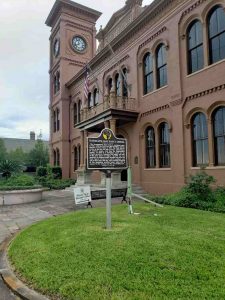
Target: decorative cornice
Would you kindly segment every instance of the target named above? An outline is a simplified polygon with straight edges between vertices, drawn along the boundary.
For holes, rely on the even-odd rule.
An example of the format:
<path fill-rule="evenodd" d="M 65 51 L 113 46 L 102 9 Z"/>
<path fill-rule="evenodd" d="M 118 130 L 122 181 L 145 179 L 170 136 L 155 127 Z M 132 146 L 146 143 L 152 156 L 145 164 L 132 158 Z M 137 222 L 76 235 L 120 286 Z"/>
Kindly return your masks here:
<path fill-rule="evenodd" d="M 92 28 L 73 22 L 69 22 L 68 20 L 62 18 L 61 21 L 62 21 L 66 22 L 66 26 L 69 26 L 73 28 L 80 29 L 87 31 L 89 31 L 91 33 L 93 32 Z"/>
<path fill-rule="evenodd" d="M 110 68 L 105 71 L 104 76 L 116 67 L 118 66 L 123 62 L 129 58 L 130 57 L 128 54 L 121 59 L 115 64 L 110 67 Z"/>
<path fill-rule="evenodd" d="M 203 3 L 209 0 L 199 0 L 185 10 L 182 14 L 181 19 L 186 15 L 190 13 L 196 8 Z"/>
<path fill-rule="evenodd" d="M 168 104 L 161 106 L 154 109 L 153 109 L 141 114 L 140 117 L 141 120 L 143 117 L 146 117 L 150 115 L 158 112 L 164 110 L 168 109 L 170 107 L 169 104 Z"/>
<path fill-rule="evenodd" d="M 183 103 L 183 99 L 181 97 L 180 99 L 176 99 L 176 100 L 170 102 L 170 105 L 173 106 L 177 106 Z"/>
<path fill-rule="evenodd" d="M 168 29 L 164 26 L 163 28 L 162 28 L 157 32 L 150 37 L 144 42 L 139 46 L 139 50 L 142 48 L 151 41 L 157 37 L 162 33 Z"/>
<path fill-rule="evenodd" d="M 187 97 L 186 97 L 185 101 L 187 102 L 193 100 L 194 100 L 203 96 L 213 93 L 217 92 L 221 90 L 225 89 L 225 84 L 223 84 L 218 86 L 217 86 L 210 89 L 205 90 L 189 96 Z"/>

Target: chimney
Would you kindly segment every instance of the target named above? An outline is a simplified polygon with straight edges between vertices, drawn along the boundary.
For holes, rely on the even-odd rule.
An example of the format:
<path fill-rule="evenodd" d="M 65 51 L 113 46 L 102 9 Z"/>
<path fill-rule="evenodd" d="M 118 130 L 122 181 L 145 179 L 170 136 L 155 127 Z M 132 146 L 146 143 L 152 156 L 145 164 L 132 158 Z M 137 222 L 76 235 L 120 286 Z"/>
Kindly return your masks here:
<path fill-rule="evenodd" d="M 30 133 L 30 140 L 36 141 L 35 140 L 35 133 L 36 132 L 32 131 Z"/>

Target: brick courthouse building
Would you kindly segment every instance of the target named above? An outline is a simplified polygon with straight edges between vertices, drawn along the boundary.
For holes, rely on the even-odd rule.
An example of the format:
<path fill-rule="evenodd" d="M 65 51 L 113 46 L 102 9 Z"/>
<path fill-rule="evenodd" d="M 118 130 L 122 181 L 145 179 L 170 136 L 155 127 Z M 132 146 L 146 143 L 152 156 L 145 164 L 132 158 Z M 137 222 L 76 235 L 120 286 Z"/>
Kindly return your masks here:
<path fill-rule="evenodd" d="M 62 166 L 64 177 L 79 177 L 80 182 L 87 182 L 91 176 L 93 181 L 101 182 L 101 175 L 97 172 L 86 172 L 86 137 L 96 135 L 105 127 L 110 127 L 118 136 L 128 139 L 128 158 L 133 170 L 133 182 L 140 185 L 149 192 L 160 193 L 177 191 L 184 185 L 186 176 L 195 173 L 203 165 L 208 173 L 216 177 L 218 184 L 225 184 L 225 0 L 156 0 L 146 7 L 142 7 L 142 0 L 127 0 L 123 8 L 113 14 L 107 25 L 96 34 L 95 23 L 102 13 L 68 0 L 57 0 L 47 19 L 46 24 L 51 27 L 50 46 L 50 99 L 51 141 L 51 162 Z M 84 84 L 87 62 L 90 69 L 90 91 L 87 102 L 84 96 Z M 126 174 L 121 173 L 121 179 L 126 181 Z M 96 38 L 99 46 L 96 52 Z"/>

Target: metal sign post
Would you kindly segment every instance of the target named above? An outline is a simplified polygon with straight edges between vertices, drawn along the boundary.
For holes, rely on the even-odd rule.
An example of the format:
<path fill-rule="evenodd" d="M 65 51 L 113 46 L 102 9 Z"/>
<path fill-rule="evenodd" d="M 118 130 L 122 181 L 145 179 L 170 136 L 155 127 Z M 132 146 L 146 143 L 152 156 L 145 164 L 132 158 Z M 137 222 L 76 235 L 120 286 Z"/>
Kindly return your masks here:
<path fill-rule="evenodd" d="M 111 229 L 112 225 L 111 218 L 111 172 L 110 170 L 106 172 L 106 219 L 107 217 L 106 224 L 106 229 Z"/>
<path fill-rule="evenodd" d="M 105 127 L 97 138 L 88 138 L 87 147 L 87 169 L 92 170 L 98 170 L 102 171 L 106 173 L 106 214 L 107 218 L 106 223 L 106 228 L 110 230 L 112 226 L 111 221 L 111 173 L 114 169 L 114 171 L 127 169 L 127 141 L 124 139 L 116 138 L 112 130 Z"/>

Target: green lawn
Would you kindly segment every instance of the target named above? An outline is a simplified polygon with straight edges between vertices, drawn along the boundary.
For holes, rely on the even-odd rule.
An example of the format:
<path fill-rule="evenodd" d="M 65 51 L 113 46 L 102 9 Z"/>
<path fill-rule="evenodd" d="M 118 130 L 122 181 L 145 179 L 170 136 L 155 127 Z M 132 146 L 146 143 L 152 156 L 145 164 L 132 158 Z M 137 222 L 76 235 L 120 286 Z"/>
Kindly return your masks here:
<path fill-rule="evenodd" d="M 20 273 L 33 287 L 42 292 L 53 296 L 52 299 L 81 300 L 104 300 L 108 299 L 118 300 L 177 299 L 225 299 L 225 215 L 189 209 L 172 207 L 156 208 L 144 203 L 136 203 L 134 207 L 136 212 L 140 212 L 140 215 L 128 215 L 126 205 L 113 206 L 113 231 L 108 231 L 102 228 L 105 222 L 105 209 L 91 209 L 60 216 L 34 225 L 22 232 L 14 241 L 9 250 L 10 259 Z"/>

